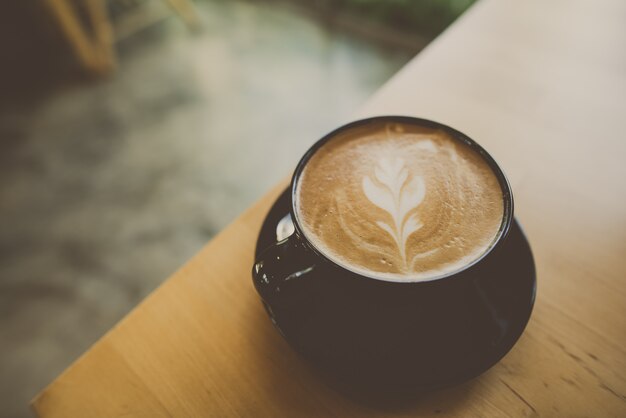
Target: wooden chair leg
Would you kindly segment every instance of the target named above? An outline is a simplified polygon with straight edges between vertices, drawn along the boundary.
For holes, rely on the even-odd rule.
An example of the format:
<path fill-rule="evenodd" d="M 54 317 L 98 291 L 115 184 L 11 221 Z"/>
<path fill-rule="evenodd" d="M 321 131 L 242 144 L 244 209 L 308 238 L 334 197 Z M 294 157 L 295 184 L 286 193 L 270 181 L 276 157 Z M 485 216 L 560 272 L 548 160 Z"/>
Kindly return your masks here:
<path fill-rule="evenodd" d="M 69 0 L 43 0 L 52 16 L 57 22 L 72 50 L 74 55 L 81 66 L 91 73 L 102 74 L 110 72 L 114 67 L 114 57 L 112 43 L 112 35 L 103 0 L 87 0 L 87 13 L 94 28 L 95 42 L 86 32 Z"/>
<path fill-rule="evenodd" d="M 102 75 L 110 72 L 115 68 L 116 62 L 112 27 L 107 15 L 105 0 L 83 0 L 89 23 L 93 29 L 92 37 L 84 28 L 70 0 L 44 0 L 50 13 L 57 22 L 62 32 L 70 46 L 79 64 L 89 72 Z M 195 29 L 200 28 L 200 19 L 192 0 L 167 0 L 170 6 L 185 22 L 190 28 Z"/>
<path fill-rule="evenodd" d="M 99 67 L 108 72 L 112 71 L 116 65 L 116 59 L 114 47 L 114 36 L 110 21 L 107 14 L 105 0 L 86 0 L 87 11 L 91 25 L 93 29 L 94 38 L 93 47 L 97 54 L 99 61 Z"/>

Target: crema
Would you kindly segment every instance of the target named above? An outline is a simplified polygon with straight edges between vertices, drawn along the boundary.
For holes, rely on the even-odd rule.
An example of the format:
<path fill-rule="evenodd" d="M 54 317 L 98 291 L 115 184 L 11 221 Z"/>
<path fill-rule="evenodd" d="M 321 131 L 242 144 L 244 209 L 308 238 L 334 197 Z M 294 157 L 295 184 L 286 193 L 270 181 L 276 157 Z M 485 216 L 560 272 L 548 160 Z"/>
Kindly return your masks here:
<path fill-rule="evenodd" d="M 426 280 L 459 270 L 481 256 L 494 243 L 503 222 L 504 202 L 501 185 L 490 166 L 475 149 L 442 130 L 405 123 L 375 122 L 342 131 L 322 145 L 309 159 L 297 180 L 295 195 L 296 216 L 304 234 L 315 247 L 334 262 L 354 272 L 378 278 L 399 281 L 413 281 Z"/>

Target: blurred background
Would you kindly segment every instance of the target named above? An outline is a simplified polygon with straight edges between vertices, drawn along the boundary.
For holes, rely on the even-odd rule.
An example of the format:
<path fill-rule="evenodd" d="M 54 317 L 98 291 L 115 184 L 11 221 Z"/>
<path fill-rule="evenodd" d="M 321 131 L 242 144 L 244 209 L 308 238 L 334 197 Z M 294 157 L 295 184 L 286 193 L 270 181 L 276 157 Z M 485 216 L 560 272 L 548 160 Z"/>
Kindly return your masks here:
<path fill-rule="evenodd" d="M 473 0 L 203 0 L 32 0 L 1 3 L 0 14 L 0 417 L 30 417 L 29 400 L 221 229 L 292 170 L 302 153 L 318 138 L 347 118 L 361 103 L 472 4 Z"/>

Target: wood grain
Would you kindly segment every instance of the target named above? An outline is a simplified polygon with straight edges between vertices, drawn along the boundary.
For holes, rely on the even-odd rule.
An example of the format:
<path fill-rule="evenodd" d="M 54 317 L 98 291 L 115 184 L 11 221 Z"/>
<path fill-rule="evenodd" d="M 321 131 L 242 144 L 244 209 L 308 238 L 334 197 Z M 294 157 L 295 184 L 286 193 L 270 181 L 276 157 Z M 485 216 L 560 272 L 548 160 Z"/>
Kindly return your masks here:
<path fill-rule="evenodd" d="M 587 1 L 482 0 L 382 88 L 355 117 L 382 114 L 408 114 L 439 120 L 469 134 L 491 152 L 510 177 L 516 199 L 516 213 L 528 233 L 535 254 L 538 272 L 538 299 L 528 328 L 514 349 L 492 369 L 472 382 L 406 402 L 354 398 L 335 391 L 303 364 L 271 326 L 251 285 L 250 273 L 256 236 L 265 213 L 286 182 L 280 184 L 229 226 L 33 400 L 34 409 L 41 417 L 192 416 L 330 416 L 353 417 L 396 416 L 512 416 L 626 417 L 626 164 L 622 161 L 626 154 L 626 3 L 620 0 Z"/>

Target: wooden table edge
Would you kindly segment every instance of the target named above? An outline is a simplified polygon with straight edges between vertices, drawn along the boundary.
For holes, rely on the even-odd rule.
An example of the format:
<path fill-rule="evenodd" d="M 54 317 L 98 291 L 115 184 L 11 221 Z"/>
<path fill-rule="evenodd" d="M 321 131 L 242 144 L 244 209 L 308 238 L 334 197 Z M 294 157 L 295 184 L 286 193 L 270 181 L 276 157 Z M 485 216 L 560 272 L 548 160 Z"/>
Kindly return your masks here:
<path fill-rule="evenodd" d="M 47 392 L 59 381 L 68 374 L 86 357 L 98 346 L 105 342 L 109 337 L 113 333 L 126 322 L 132 318 L 135 313 L 140 310 L 145 303 L 147 303 L 164 288 L 167 283 L 176 276 L 180 270 L 184 269 L 186 265 L 202 255 L 207 248 L 223 234 L 227 234 L 230 230 L 239 220 L 244 219 L 259 211 L 265 212 L 267 207 L 272 204 L 279 195 L 289 185 L 291 178 L 291 175 L 280 181 L 262 196 L 199 249 L 193 256 L 171 274 L 126 314 L 112 327 L 107 331 L 91 345 L 67 367 L 32 398 L 30 402 L 30 409 L 38 415 L 38 405 Z"/>

